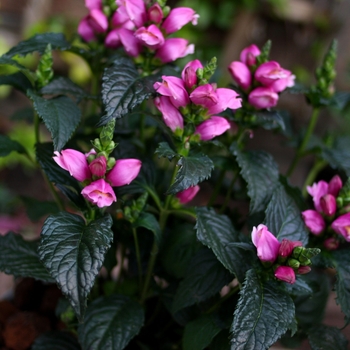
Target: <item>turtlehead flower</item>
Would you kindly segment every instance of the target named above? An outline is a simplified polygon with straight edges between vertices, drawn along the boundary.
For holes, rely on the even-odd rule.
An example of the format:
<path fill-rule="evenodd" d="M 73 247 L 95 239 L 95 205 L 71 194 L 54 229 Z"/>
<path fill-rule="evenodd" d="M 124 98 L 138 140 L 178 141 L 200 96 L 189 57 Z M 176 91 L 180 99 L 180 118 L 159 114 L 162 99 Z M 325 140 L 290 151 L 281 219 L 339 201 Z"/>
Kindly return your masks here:
<path fill-rule="evenodd" d="M 343 236 L 346 241 L 350 242 L 350 213 L 346 213 L 346 214 L 340 216 L 332 222 L 331 227 L 335 232 Z"/>
<path fill-rule="evenodd" d="M 278 255 L 283 258 L 289 257 L 292 253 L 294 248 L 300 246 L 302 246 L 302 242 L 298 241 L 291 241 L 287 239 L 283 239 L 279 248 L 279 250 Z"/>
<path fill-rule="evenodd" d="M 137 177 L 140 171 L 142 163 L 139 159 L 129 158 L 131 159 L 118 159 L 115 164 L 113 168 L 106 174 L 106 179 L 110 182 L 112 186 L 122 186 L 127 185 Z"/>
<path fill-rule="evenodd" d="M 95 159 L 89 164 L 89 168 L 91 172 L 92 175 L 98 177 L 102 177 L 105 175 L 107 167 L 107 161 L 105 157 L 104 156 L 100 156 Z"/>
<path fill-rule="evenodd" d="M 92 183 L 84 188 L 81 193 L 87 200 L 101 208 L 105 207 L 110 205 L 117 200 L 114 192 L 111 186 L 103 179 L 99 179 L 99 180 L 91 182 Z"/>
<path fill-rule="evenodd" d="M 144 25 L 144 24 L 147 20 L 147 12 L 145 4 L 146 3 L 142 0 L 117 0 L 116 2 L 118 6 L 124 10 L 127 14 L 130 20 L 134 23 L 136 27 L 140 27 Z"/>
<path fill-rule="evenodd" d="M 222 117 L 218 116 L 213 116 L 208 119 L 200 124 L 196 127 L 195 133 L 200 135 L 200 139 L 204 141 L 207 141 L 213 139 L 213 138 L 222 134 L 229 129 L 230 129 L 231 126 L 228 120 Z"/>
<path fill-rule="evenodd" d="M 265 86 L 270 86 L 278 81 L 282 80 L 285 85 L 282 89 L 282 85 L 276 85 L 272 88 L 275 92 L 279 92 L 283 90 L 288 84 L 292 86 L 292 82 L 288 80 L 286 82 L 285 79 L 291 78 L 292 74 L 290 71 L 284 69 L 280 66 L 278 62 L 273 61 L 269 61 L 260 65 L 257 69 L 255 73 L 255 79 L 259 82 Z"/>
<path fill-rule="evenodd" d="M 148 19 L 152 22 L 158 24 L 162 21 L 163 17 L 163 13 L 162 9 L 158 3 L 154 3 L 147 11 Z"/>
<path fill-rule="evenodd" d="M 275 271 L 275 277 L 278 279 L 291 284 L 295 283 L 295 278 L 296 280 L 294 269 L 288 266 L 279 266 Z"/>
<path fill-rule="evenodd" d="M 185 204 L 191 201 L 196 195 L 200 189 L 201 188 L 197 185 L 195 186 L 189 187 L 189 188 L 176 194 L 176 196 L 179 200 L 181 204 Z"/>
<path fill-rule="evenodd" d="M 190 22 L 194 25 L 196 25 L 199 17 L 199 15 L 195 13 L 193 9 L 185 7 L 179 7 L 171 10 L 169 14 L 166 18 L 162 25 L 162 27 L 168 35 L 180 29 L 185 25 Z"/>
<path fill-rule="evenodd" d="M 199 68 L 203 68 L 203 66 L 200 61 L 196 59 L 196 60 L 191 61 L 185 65 L 181 75 L 182 79 L 184 81 L 185 87 L 190 90 L 193 86 L 197 84 L 197 75 L 196 73 Z"/>
<path fill-rule="evenodd" d="M 88 42 L 96 40 L 95 34 L 94 30 L 89 21 L 85 16 L 80 22 L 78 26 L 77 33 L 81 36 L 84 41 Z"/>
<path fill-rule="evenodd" d="M 148 27 L 139 27 L 134 34 L 135 36 L 143 45 L 148 47 L 152 49 L 156 49 L 160 47 L 164 44 L 164 38 L 162 33 L 156 25 L 153 24 Z"/>
<path fill-rule="evenodd" d="M 338 196 L 339 192 L 343 185 L 341 178 L 337 175 L 333 176 L 328 185 L 328 193 L 336 197 Z"/>
<path fill-rule="evenodd" d="M 85 0 L 85 5 L 90 11 L 94 9 L 102 9 L 102 0 Z"/>
<path fill-rule="evenodd" d="M 241 107 L 242 106 L 241 99 L 238 94 L 234 90 L 226 88 L 217 88 L 216 90 L 217 102 L 213 105 L 208 108 L 208 113 L 211 115 L 220 113 L 224 111 L 228 108 L 233 109 L 237 109 Z"/>
<path fill-rule="evenodd" d="M 322 233 L 325 229 L 326 225 L 324 220 L 321 214 L 318 212 L 314 210 L 307 210 L 302 212 L 302 217 L 305 224 L 309 231 L 315 235 L 318 235 Z"/>
<path fill-rule="evenodd" d="M 162 76 L 162 83 L 156 82 L 153 86 L 158 93 L 164 96 L 170 97 L 171 101 L 175 107 L 179 108 L 185 106 L 190 103 L 189 97 L 182 79 L 177 77 L 171 76 Z"/>
<path fill-rule="evenodd" d="M 88 22 L 96 33 L 103 33 L 107 31 L 108 27 L 108 20 L 105 14 L 99 9 L 93 9 L 93 11 L 92 9 L 87 17 L 86 17 Z"/>
<path fill-rule="evenodd" d="M 204 106 L 202 107 L 208 108 L 212 107 L 214 105 L 218 102 L 218 97 L 216 93 L 216 88 L 211 84 L 205 84 L 197 87 L 190 95 L 190 99 L 194 104 Z"/>
<path fill-rule="evenodd" d="M 188 43 L 188 40 L 181 38 L 167 38 L 164 43 L 156 52 L 155 57 L 160 59 L 164 63 L 168 63 L 174 61 L 179 58 L 181 58 L 194 53 L 194 45 Z"/>
<path fill-rule="evenodd" d="M 184 127 L 184 123 L 183 118 L 181 114 L 178 109 L 174 106 L 170 100 L 170 98 L 166 96 L 157 96 L 154 101 L 157 108 L 162 114 L 162 117 L 165 124 L 174 132 L 179 128 L 179 129 L 183 129 Z"/>
<path fill-rule="evenodd" d="M 247 65 L 247 66 L 251 66 L 256 64 L 256 57 L 260 55 L 261 53 L 260 49 L 254 44 L 251 45 L 247 47 L 248 48 L 243 49 L 240 55 L 240 61 Z"/>
<path fill-rule="evenodd" d="M 269 87 L 258 87 L 253 90 L 250 93 L 248 97 L 248 102 L 253 106 L 258 109 L 263 109 L 273 107 L 277 105 L 278 99 L 278 94 Z"/>
<path fill-rule="evenodd" d="M 320 206 L 323 213 L 328 216 L 333 216 L 335 213 L 337 208 L 336 201 L 335 197 L 331 194 L 327 194 L 320 198 Z"/>
<path fill-rule="evenodd" d="M 252 76 L 250 71 L 246 64 L 243 63 L 239 61 L 234 61 L 229 65 L 228 69 L 232 77 L 241 88 L 246 89 L 251 86 L 252 82 Z"/>

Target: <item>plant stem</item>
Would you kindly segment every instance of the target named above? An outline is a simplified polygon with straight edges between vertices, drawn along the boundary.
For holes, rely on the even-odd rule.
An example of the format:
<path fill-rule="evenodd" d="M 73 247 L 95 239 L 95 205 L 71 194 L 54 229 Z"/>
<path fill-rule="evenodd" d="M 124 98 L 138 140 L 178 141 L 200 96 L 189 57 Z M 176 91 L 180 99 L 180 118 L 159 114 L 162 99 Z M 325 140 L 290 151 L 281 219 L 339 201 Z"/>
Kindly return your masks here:
<path fill-rule="evenodd" d="M 298 149 L 294 158 L 287 172 L 286 176 L 289 177 L 293 172 L 295 168 L 301 157 L 302 157 L 306 147 L 312 134 L 318 119 L 319 114 L 319 110 L 318 108 L 314 108 L 311 117 L 307 130 L 304 136 L 304 138 Z"/>
<path fill-rule="evenodd" d="M 139 245 L 137 234 L 137 232 L 135 228 L 132 229 L 134 239 L 136 255 L 138 268 L 139 280 L 139 285 L 141 291 L 142 285 L 142 272 L 141 259 Z"/>
<path fill-rule="evenodd" d="M 318 173 L 328 164 L 326 161 L 322 160 L 318 160 L 314 165 L 310 171 L 306 179 L 302 188 L 302 193 L 305 198 L 307 196 L 307 192 L 306 188 L 313 183 Z"/>

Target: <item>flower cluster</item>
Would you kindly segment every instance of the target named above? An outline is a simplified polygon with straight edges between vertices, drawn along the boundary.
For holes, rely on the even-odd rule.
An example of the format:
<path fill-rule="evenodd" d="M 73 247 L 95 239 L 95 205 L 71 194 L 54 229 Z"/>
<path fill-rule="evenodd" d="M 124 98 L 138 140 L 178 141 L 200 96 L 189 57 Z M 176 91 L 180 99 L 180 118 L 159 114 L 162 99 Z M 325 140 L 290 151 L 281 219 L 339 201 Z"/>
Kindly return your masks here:
<path fill-rule="evenodd" d="M 60 152 L 56 151 L 53 160 L 62 168 L 69 171 L 70 175 L 85 185 L 81 193 L 88 201 L 102 208 L 110 205 L 117 200 L 114 192 L 112 186 L 123 186 L 128 184 L 138 176 L 141 166 L 141 161 L 133 158 L 125 159 L 120 159 L 116 161 L 111 156 L 108 160 L 105 155 L 97 153 L 94 149 L 85 154 L 73 149 L 65 149 Z"/>
<path fill-rule="evenodd" d="M 328 183 L 322 180 L 307 187 L 308 193 L 312 196 L 315 209 L 306 210 L 301 213 L 305 224 L 311 233 L 317 236 L 322 236 L 324 240 L 323 244 L 327 249 L 332 250 L 337 249 L 339 242 L 339 238 L 342 236 L 346 241 L 350 242 L 350 213 L 342 213 L 341 206 L 337 204 L 337 198 L 343 186 L 342 181 L 338 175 L 335 175 Z"/>
<path fill-rule="evenodd" d="M 284 238 L 281 243 L 270 231 L 269 233 L 267 226 L 261 224 L 253 228 L 251 235 L 252 241 L 256 248 L 258 257 L 265 266 L 273 268 L 275 278 L 293 284 L 296 278 L 295 274 L 305 274 L 311 271 L 311 262 L 310 258 L 317 254 L 320 251 L 313 249 L 302 247 L 302 242 L 298 241 L 291 241 Z"/>
<path fill-rule="evenodd" d="M 232 61 L 228 68 L 231 75 L 236 82 L 240 87 L 248 96 L 248 103 L 257 109 L 263 109 L 276 106 L 279 96 L 278 94 L 287 88 L 293 86 L 295 77 L 289 70 L 282 68 L 278 62 L 274 61 L 265 62 L 259 65 L 257 59 L 261 52 L 257 46 L 253 44 L 242 50 L 240 57 L 240 61 Z"/>
<path fill-rule="evenodd" d="M 164 63 L 170 62 L 187 55 L 194 53 L 194 44 L 189 45 L 187 40 L 182 38 L 168 38 L 169 35 L 177 31 L 190 22 L 196 26 L 199 15 L 192 9 L 185 7 L 175 8 L 169 11 L 168 7 L 161 7 L 159 3 L 150 4 L 146 6 L 144 0 L 116 0 L 117 9 L 108 17 L 103 11 L 103 7 L 102 0 L 85 0 L 85 5 L 89 10 L 89 14 L 81 20 L 78 29 L 78 33 L 86 42 L 95 41 L 99 38 L 102 38 L 106 47 L 113 48 L 123 47 L 127 54 L 133 57 L 137 57 L 146 48 Z"/>
<path fill-rule="evenodd" d="M 184 135 L 190 137 L 194 134 L 199 136 L 201 140 L 206 141 L 222 134 L 230 128 L 230 123 L 226 118 L 215 115 L 224 111 L 228 108 L 233 109 L 237 109 L 241 107 L 241 100 L 238 95 L 234 90 L 226 88 L 217 88 L 216 84 L 212 83 L 208 83 L 207 73 L 213 69 L 204 67 L 199 60 L 195 60 L 188 63 L 184 68 L 181 74 L 181 78 L 173 76 L 162 76 L 163 81 L 154 83 L 154 88 L 160 96 L 157 96 L 154 101 L 156 106 L 161 113 L 165 124 L 178 136 Z"/>

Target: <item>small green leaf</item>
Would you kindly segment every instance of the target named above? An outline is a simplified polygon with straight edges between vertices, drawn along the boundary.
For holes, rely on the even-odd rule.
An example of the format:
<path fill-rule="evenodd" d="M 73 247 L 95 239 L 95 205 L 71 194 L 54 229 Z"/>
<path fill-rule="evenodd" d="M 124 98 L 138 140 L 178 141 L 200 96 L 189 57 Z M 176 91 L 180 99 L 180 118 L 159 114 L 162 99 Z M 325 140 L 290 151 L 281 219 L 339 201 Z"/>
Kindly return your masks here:
<path fill-rule="evenodd" d="M 214 167 L 214 165 L 210 158 L 203 154 L 199 154 L 186 157 L 181 157 L 176 165 L 179 166 L 174 182 L 170 187 L 167 192 L 167 194 L 175 194 L 198 184 L 211 176 L 211 172 Z"/>
<path fill-rule="evenodd" d="M 156 149 L 155 153 L 158 154 L 158 157 L 166 157 L 170 161 L 175 157 L 177 156 L 177 153 L 173 151 L 167 142 L 160 142 L 157 149 Z"/>
<path fill-rule="evenodd" d="M 282 129 L 280 130 L 285 131 L 286 127 L 284 120 L 284 119 L 281 114 L 277 111 L 261 111 L 254 113 L 257 117 L 257 123 L 263 127 L 264 129 L 269 130 Z"/>
<path fill-rule="evenodd" d="M 18 142 L 10 139 L 8 136 L 4 135 L 0 135 L 0 157 L 4 157 L 8 155 L 13 151 L 17 152 L 21 154 L 27 153 L 24 147 Z"/>
<path fill-rule="evenodd" d="M 278 285 L 279 282 L 271 281 L 264 283 L 261 281 L 254 270 L 249 270 L 247 274 L 234 315 L 234 318 L 231 329 L 232 334 L 231 349 L 240 350 L 257 349 L 262 350 L 267 349 L 272 345 L 289 329 L 295 324 L 295 310 L 293 301 L 289 295 L 281 290 Z"/>
<path fill-rule="evenodd" d="M 186 324 L 184 332 L 183 343 L 183 350 L 202 350 L 210 344 L 212 340 L 221 330 L 216 324 L 214 319 L 213 319 L 212 315 L 204 315 L 199 318 L 192 321 Z"/>
<path fill-rule="evenodd" d="M 32 346 L 30 350 L 49 350 L 47 349 L 54 350 L 80 350 L 81 348 L 76 337 L 72 333 L 65 331 L 50 331 L 42 334 L 37 337 Z"/>
<path fill-rule="evenodd" d="M 12 48 L 6 53 L 3 55 L 10 58 L 16 55 L 22 56 L 26 56 L 26 55 L 37 51 L 41 54 L 44 53 L 48 44 L 51 44 L 52 49 L 65 50 L 70 49 L 70 43 L 67 41 L 62 33 L 46 33 L 42 34 L 38 34 L 26 40 L 22 41 L 14 47 Z"/>
<path fill-rule="evenodd" d="M 145 212 L 142 212 L 139 216 L 135 223 L 133 223 L 133 227 L 137 228 L 138 227 L 143 227 L 151 231 L 155 235 L 155 239 L 159 244 L 161 237 L 161 232 L 158 220 L 157 220 L 153 214 Z"/>
<path fill-rule="evenodd" d="M 17 72 L 9 75 L 4 75 L 0 76 L 0 85 L 9 85 L 23 92 L 24 94 L 29 88 L 30 90 L 33 86 L 31 82 L 27 77 L 26 75 L 21 72 Z"/>
<path fill-rule="evenodd" d="M 251 199 L 250 208 L 250 213 L 253 214 L 257 212 L 265 210 L 267 204 L 271 198 L 274 190 L 278 183 L 279 172 L 278 171 L 278 167 L 271 155 L 263 151 L 253 151 L 241 152 L 234 144 L 230 148 L 231 152 L 236 156 L 239 165 L 241 169 L 241 174 L 243 178 L 247 183 L 248 191 L 248 195 Z"/>
<path fill-rule="evenodd" d="M 269 230 L 271 232 L 281 241 L 285 238 L 294 241 L 301 241 L 305 246 L 308 242 L 308 238 L 309 234 L 301 217 L 301 212 L 291 197 L 288 196 L 282 185 L 278 185 L 266 210 L 266 214 L 265 223 Z"/>
<path fill-rule="evenodd" d="M 111 230 L 112 221 L 110 216 L 106 216 L 92 222 L 86 226 L 83 218 L 77 215 L 65 212 L 61 212 L 47 218 L 42 228 L 40 245 L 38 250 L 40 258 L 54 279 L 55 279 L 63 293 L 67 296 L 79 319 L 83 318 L 85 310 L 87 296 L 94 283 L 95 278 L 103 264 L 104 257 L 113 239 L 113 233 Z"/>
<path fill-rule="evenodd" d="M 304 296 L 302 295 L 310 296 L 313 294 L 313 290 L 309 285 L 303 278 L 304 277 L 299 275 L 296 279 L 295 283 L 291 284 L 286 283 L 285 285 L 286 289 L 290 295 L 297 296 Z"/>
<path fill-rule="evenodd" d="M 5 56 L 1 56 L 0 59 L 0 65 L 9 65 L 18 69 L 25 75 L 33 86 L 36 78 L 34 73 L 24 66 L 20 64 L 15 60 Z"/>
<path fill-rule="evenodd" d="M 120 350 L 124 349 L 133 337 L 138 334 L 144 322 L 144 312 L 140 304 L 132 300 L 125 296 L 119 295 L 111 295 L 107 297 L 101 297 L 93 301 L 88 307 L 84 323 L 78 328 L 78 337 L 83 349 L 96 350 Z"/>
<path fill-rule="evenodd" d="M 233 277 L 221 264 L 211 250 L 205 249 L 201 249 L 188 264 L 188 268 L 184 278 L 180 283 L 175 296 L 172 309 L 174 313 L 185 307 L 204 301 L 219 292 L 227 284 L 232 281 Z"/>
<path fill-rule="evenodd" d="M 344 350 L 348 349 L 347 345 L 348 341 L 338 328 L 324 325 L 318 325 L 308 330 L 308 337 L 312 350 Z"/>
<path fill-rule="evenodd" d="M 41 88 L 49 83 L 52 79 L 54 74 L 52 66 L 53 66 L 52 47 L 50 43 L 49 43 L 46 48 L 39 61 L 38 66 L 36 72 L 36 87 Z"/>
<path fill-rule="evenodd" d="M 66 143 L 70 138 L 80 122 L 81 112 L 78 106 L 69 98 L 65 96 L 61 96 L 47 100 L 37 95 L 29 89 L 27 95 L 34 102 L 34 107 L 38 114 L 43 120 L 46 126 L 50 132 L 52 137 L 55 149 L 59 151 L 63 148 Z"/>
<path fill-rule="evenodd" d="M 26 207 L 26 212 L 30 220 L 34 222 L 38 221 L 39 219 L 48 214 L 54 214 L 59 212 L 59 208 L 55 202 L 44 201 L 40 201 L 34 198 L 27 197 L 23 196 L 21 198 Z"/>
<path fill-rule="evenodd" d="M 53 282 L 53 280 L 43 265 L 40 261 L 37 251 L 38 245 L 38 241 L 25 241 L 20 235 L 10 232 L 3 236 L 0 235 L 0 270 L 10 275 L 25 277 L 30 277 L 47 282 Z"/>
<path fill-rule="evenodd" d="M 350 155 L 348 151 L 350 148 L 350 137 L 346 136 L 341 136 L 336 138 L 332 146 L 333 147 L 325 147 L 322 151 L 322 156 L 329 164 L 332 168 L 344 170 L 347 176 L 350 177 Z"/>
<path fill-rule="evenodd" d="M 132 60 L 121 56 L 120 58 L 116 59 L 111 67 L 105 69 L 102 80 L 102 99 L 105 106 L 106 115 L 101 118 L 100 122 L 101 126 L 105 124 L 113 118 L 117 119 L 122 117 L 133 110 L 133 108 L 140 104 L 143 101 L 151 96 L 151 94 L 155 92 L 153 85 L 157 77 L 147 76 L 149 77 L 141 77 Z"/>

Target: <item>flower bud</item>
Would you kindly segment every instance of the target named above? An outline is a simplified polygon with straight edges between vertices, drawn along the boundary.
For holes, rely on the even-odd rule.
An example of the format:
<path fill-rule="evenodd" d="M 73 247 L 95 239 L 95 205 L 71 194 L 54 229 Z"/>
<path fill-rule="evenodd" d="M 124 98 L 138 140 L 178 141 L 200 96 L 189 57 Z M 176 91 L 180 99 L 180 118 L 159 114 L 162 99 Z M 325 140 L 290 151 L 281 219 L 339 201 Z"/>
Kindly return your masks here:
<path fill-rule="evenodd" d="M 195 133 L 200 135 L 201 140 L 206 141 L 213 139 L 213 138 L 222 134 L 229 129 L 231 125 L 230 124 L 227 119 L 222 117 L 216 116 L 212 116 L 211 118 L 203 122 L 196 127 L 196 129 Z"/>
<path fill-rule="evenodd" d="M 149 8 L 147 12 L 149 20 L 152 22 L 157 24 L 161 22 L 163 18 L 163 13 L 162 9 L 158 3 L 155 3 Z"/>
<path fill-rule="evenodd" d="M 258 109 L 263 109 L 273 107 L 277 105 L 278 99 L 278 94 L 268 87 L 258 87 L 253 90 L 249 93 L 248 100 L 249 104 Z"/>
<path fill-rule="evenodd" d="M 291 258 L 293 259 L 288 259 L 287 261 L 287 265 L 293 268 L 294 269 L 298 269 L 300 265 L 300 262 L 298 260 Z"/>
<path fill-rule="evenodd" d="M 196 195 L 200 189 L 200 188 L 197 184 L 196 186 L 192 186 L 187 189 L 176 194 L 176 196 L 179 200 L 181 204 L 185 204 L 191 201 Z"/>
<path fill-rule="evenodd" d="M 335 219 L 331 225 L 331 228 L 337 233 L 343 236 L 347 242 L 350 242 L 350 213 L 347 213 L 340 216 L 336 219 Z"/>
<path fill-rule="evenodd" d="M 244 89 L 246 89 L 251 86 L 252 81 L 252 77 L 251 73 L 249 69 L 244 63 L 238 61 L 234 61 L 229 65 L 228 69 L 232 77 L 236 82 L 238 85 Z"/>
<path fill-rule="evenodd" d="M 328 183 L 322 180 L 317 183 L 315 183 L 311 186 L 307 186 L 307 191 L 312 197 L 315 208 L 318 212 L 322 212 L 322 207 L 321 209 L 320 201 L 321 197 L 322 197 L 328 193 Z"/>
<path fill-rule="evenodd" d="M 280 246 L 279 250 L 278 255 L 283 258 L 289 257 L 292 253 L 294 248 L 302 246 L 302 242 L 298 241 L 291 241 L 287 239 L 283 239 Z"/>
<path fill-rule="evenodd" d="M 326 194 L 325 196 L 321 197 L 320 202 L 320 206 L 322 210 L 323 213 L 328 216 L 333 216 L 335 213 L 337 208 L 336 204 L 336 200 L 334 196 L 331 194 Z"/>
<path fill-rule="evenodd" d="M 321 214 L 318 212 L 314 210 L 307 210 L 302 212 L 302 217 L 304 222 L 306 226 L 310 231 L 312 234 L 317 235 L 321 234 L 324 230 L 326 226 L 325 222 Z"/>
<path fill-rule="evenodd" d="M 286 266 L 279 266 L 275 271 L 274 276 L 278 279 L 291 284 L 295 283 L 295 273 L 293 269 L 293 268 Z"/>
<path fill-rule="evenodd" d="M 106 178 L 111 184 L 113 186 L 122 186 L 127 185 L 137 177 L 140 171 L 142 164 L 140 160 L 136 159 L 118 159 L 116 162 L 114 167 L 107 173 Z"/>
<path fill-rule="evenodd" d="M 335 175 L 330 181 L 328 185 L 328 193 L 336 197 L 338 196 L 339 192 L 343 185 L 342 182 L 341 178 L 337 175 Z"/>
<path fill-rule="evenodd" d="M 242 62 L 248 66 L 251 66 L 256 64 L 256 57 L 260 55 L 261 51 L 260 50 L 256 45 L 253 44 L 242 50 L 240 57 L 241 62 Z"/>
<path fill-rule="evenodd" d="M 190 89 L 195 85 L 196 85 L 198 80 L 197 73 L 198 69 L 203 67 L 200 61 L 198 60 L 194 60 L 186 64 L 186 65 L 183 70 L 181 76 L 186 88 Z"/>
<path fill-rule="evenodd" d="M 328 250 L 336 250 L 338 248 L 339 244 L 339 240 L 334 237 L 331 237 L 327 239 L 323 242 L 324 247 Z"/>
<path fill-rule="evenodd" d="M 311 271 L 311 267 L 309 266 L 300 266 L 297 271 L 298 274 L 306 274 L 310 272 Z"/>
<path fill-rule="evenodd" d="M 87 18 L 88 17 L 84 17 L 80 22 L 77 29 L 78 34 L 81 36 L 84 41 L 88 42 L 96 40 L 95 33 L 93 28 Z"/>
<path fill-rule="evenodd" d="M 89 166 L 90 170 L 92 174 L 93 175 L 97 177 L 103 177 L 105 174 L 107 167 L 107 161 L 105 157 L 103 156 L 99 156 L 90 163 Z"/>

